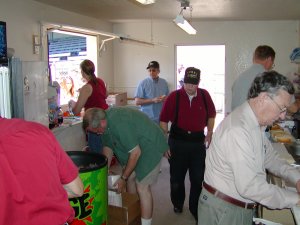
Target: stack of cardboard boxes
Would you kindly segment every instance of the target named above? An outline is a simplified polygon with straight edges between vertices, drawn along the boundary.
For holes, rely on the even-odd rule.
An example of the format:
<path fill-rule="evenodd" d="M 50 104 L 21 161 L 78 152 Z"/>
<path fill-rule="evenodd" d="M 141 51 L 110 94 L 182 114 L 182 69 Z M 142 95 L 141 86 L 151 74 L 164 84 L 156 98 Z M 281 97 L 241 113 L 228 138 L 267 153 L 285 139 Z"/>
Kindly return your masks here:
<path fill-rule="evenodd" d="M 109 106 L 123 106 L 127 105 L 127 92 L 112 92 L 111 94 L 110 92 L 106 100 L 106 101 Z"/>
<path fill-rule="evenodd" d="M 123 193 L 122 194 L 122 206 L 119 206 L 109 205 L 108 210 L 108 225 L 141 225 L 141 218 L 140 201 L 137 194 L 132 194 L 125 192 Z"/>

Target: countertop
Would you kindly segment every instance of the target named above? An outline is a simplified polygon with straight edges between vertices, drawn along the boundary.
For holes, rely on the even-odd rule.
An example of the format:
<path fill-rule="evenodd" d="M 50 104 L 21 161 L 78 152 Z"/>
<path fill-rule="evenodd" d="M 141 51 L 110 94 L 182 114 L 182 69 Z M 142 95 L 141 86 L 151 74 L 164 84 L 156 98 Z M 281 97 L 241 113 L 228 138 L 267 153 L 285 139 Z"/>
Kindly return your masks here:
<path fill-rule="evenodd" d="M 284 145 L 285 144 L 279 143 L 272 143 L 273 146 L 275 151 L 277 151 L 279 153 L 280 157 L 287 160 L 287 162 L 291 164 L 295 162 L 295 161 L 291 155 L 288 152 Z M 291 209 L 291 210 L 293 214 L 296 224 L 296 225 L 300 225 L 300 207 L 296 207 L 296 206 Z M 290 189 L 294 189 L 296 188 L 285 187 Z"/>
<path fill-rule="evenodd" d="M 64 117 L 64 121 L 62 125 L 51 130 L 60 144 L 65 151 L 81 151 L 86 145 L 86 137 L 84 132 L 82 128 L 82 121 L 80 117 L 79 117 L 71 119 L 72 118 L 65 119 Z"/>
<path fill-rule="evenodd" d="M 296 224 L 296 225 L 300 225 L 300 207 L 296 207 L 296 206 L 291 209 L 291 210 L 293 214 Z"/>

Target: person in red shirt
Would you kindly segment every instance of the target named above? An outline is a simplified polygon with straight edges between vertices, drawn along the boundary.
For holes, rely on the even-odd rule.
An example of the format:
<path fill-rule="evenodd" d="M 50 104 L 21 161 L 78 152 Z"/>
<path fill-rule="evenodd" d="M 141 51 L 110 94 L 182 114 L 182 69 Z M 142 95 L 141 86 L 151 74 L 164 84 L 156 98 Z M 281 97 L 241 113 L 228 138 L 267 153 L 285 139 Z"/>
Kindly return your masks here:
<path fill-rule="evenodd" d="M 85 111 L 90 108 L 101 108 L 105 110 L 108 108 L 108 103 L 107 105 L 106 100 L 108 93 L 104 81 L 95 75 L 95 67 L 93 62 L 89 60 L 85 60 L 81 62 L 80 67 L 82 76 L 87 82 L 80 90 L 78 101 L 76 102 L 72 100 L 69 101 L 69 106 L 72 110 L 75 115 L 80 113 L 83 107 Z M 87 135 L 89 150 L 96 152 L 102 152 L 102 146 L 101 135 L 96 133 L 88 132 Z"/>
<path fill-rule="evenodd" d="M 210 143 L 212 135 L 216 113 L 215 107 L 210 95 L 205 89 L 198 88 L 200 80 L 200 70 L 194 67 L 190 67 L 185 70 L 184 83 L 182 88 L 171 93 L 167 98 L 163 106 L 160 116 L 160 125 L 166 135 L 168 132 L 168 122 L 172 123 L 168 140 L 170 148 L 165 157 L 169 158 L 170 168 L 170 176 L 171 198 L 174 208 L 175 213 L 182 213 L 185 197 L 185 184 L 184 182 L 187 171 L 189 171 L 190 183 L 189 210 L 197 221 L 197 213 L 198 201 L 201 191 L 202 184 L 204 176 L 206 148 Z M 207 133 L 205 137 L 204 130 L 207 126 Z"/>
<path fill-rule="evenodd" d="M 59 145 L 54 136 L 48 128 L 40 124 L 19 119 L 10 119 L 0 118 L 0 210 L 0 224 L 15 225 L 62 225 L 73 220 L 75 213 L 67 198 L 80 197 L 83 193 L 83 185 L 81 180 L 78 175 L 78 169 L 74 164 L 70 158 Z"/>

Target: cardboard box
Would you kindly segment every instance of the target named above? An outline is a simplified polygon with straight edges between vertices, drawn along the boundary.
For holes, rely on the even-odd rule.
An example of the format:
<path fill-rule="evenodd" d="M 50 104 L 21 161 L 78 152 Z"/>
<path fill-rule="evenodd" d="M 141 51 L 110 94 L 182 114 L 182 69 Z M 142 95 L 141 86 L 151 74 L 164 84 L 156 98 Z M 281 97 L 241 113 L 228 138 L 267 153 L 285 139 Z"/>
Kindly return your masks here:
<path fill-rule="evenodd" d="M 108 210 L 108 225 L 141 225 L 141 218 L 140 201 L 137 194 L 132 194 L 125 192 L 126 193 L 122 193 L 122 207 L 115 206 L 111 205 L 109 205 Z"/>
<path fill-rule="evenodd" d="M 109 94 L 106 100 L 107 104 L 111 106 L 123 106 L 127 105 L 127 92 L 116 92 L 114 93 L 109 93 Z"/>

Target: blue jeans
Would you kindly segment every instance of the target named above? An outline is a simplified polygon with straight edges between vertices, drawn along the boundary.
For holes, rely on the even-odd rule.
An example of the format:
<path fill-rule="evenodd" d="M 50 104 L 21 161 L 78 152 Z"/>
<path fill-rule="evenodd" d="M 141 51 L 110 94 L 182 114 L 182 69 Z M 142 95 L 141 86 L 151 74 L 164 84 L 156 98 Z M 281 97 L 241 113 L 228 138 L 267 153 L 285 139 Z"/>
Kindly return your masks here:
<path fill-rule="evenodd" d="M 102 143 L 101 134 L 97 134 L 92 132 L 88 132 L 87 137 L 88 135 L 88 142 L 89 150 L 93 152 L 100 153 L 102 153 L 103 146 Z"/>

